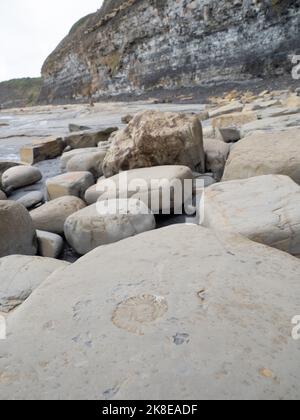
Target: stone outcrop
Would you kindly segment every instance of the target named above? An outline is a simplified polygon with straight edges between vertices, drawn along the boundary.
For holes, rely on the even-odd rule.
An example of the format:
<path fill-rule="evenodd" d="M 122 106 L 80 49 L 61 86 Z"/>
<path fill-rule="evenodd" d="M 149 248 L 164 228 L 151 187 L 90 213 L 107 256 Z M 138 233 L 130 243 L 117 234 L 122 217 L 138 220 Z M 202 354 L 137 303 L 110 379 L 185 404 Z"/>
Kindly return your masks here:
<path fill-rule="evenodd" d="M 298 29 L 300 25 L 299 2 L 294 0 L 267 0 L 261 1 L 239 0 L 130 0 L 105 0 L 101 10 L 80 20 L 45 62 L 42 71 L 44 82 L 40 97 L 41 101 L 50 103 L 118 95 L 123 94 L 137 94 L 163 88 L 172 89 L 184 87 L 207 86 L 216 83 L 241 82 L 263 77 L 271 78 L 278 75 L 291 75 L 292 64 L 289 55 L 299 52 L 299 38 Z"/>

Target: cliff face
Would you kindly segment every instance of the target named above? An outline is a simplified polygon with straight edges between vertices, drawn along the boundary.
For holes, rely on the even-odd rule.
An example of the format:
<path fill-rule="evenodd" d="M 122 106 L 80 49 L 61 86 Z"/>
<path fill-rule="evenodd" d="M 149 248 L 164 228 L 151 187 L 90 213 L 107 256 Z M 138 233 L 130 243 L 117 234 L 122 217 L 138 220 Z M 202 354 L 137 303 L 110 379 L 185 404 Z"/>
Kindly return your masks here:
<path fill-rule="evenodd" d="M 227 82 L 239 82 L 261 77 L 269 78 L 291 72 L 291 62 L 289 56 L 299 52 L 300 0 L 105 0 L 101 9 L 96 13 L 88 16 L 75 24 L 70 33 L 47 59 L 42 70 L 44 84 L 41 95 L 41 101 L 54 102 L 85 99 L 91 96 L 95 98 L 130 93 L 138 94 L 160 88 L 171 89 L 182 87 L 205 86 Z"/>

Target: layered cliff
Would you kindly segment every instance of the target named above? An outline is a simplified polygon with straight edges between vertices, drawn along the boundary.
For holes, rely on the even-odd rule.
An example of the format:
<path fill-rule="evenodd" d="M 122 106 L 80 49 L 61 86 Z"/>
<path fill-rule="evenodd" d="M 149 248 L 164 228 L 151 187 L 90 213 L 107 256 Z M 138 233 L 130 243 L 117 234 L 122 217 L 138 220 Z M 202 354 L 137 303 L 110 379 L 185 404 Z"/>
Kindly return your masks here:
<path fill-rule="evenodd" d="M 290 73 L 291 69 L 290 55 L 300 52 L 299 38 L 300 18 L 300 0 L 106 0 L 99 11 L 80 20 L 45 62 L 42 71 L 44 83 L 40 97 L 41 101 L 54 102 L 86 99 L 92 95 L 95 99 L 123 94 L 139 94 L 157 89 L 174 89 L 180 87 L 207 86 L 229 82 L 237 83 L 256 78 L 269 78 Z"/>

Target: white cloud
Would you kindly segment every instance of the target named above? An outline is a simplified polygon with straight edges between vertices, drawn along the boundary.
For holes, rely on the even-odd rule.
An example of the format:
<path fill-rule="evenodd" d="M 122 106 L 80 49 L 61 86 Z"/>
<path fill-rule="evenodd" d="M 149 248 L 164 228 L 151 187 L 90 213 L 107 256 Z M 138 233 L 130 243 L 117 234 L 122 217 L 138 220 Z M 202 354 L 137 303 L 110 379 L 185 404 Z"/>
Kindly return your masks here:
<path fill-rule="evenodd" d="M 47 56 L 49 55 L 68 32 L 73 24 L 82 17 L 100 8 L 102 1 L 97 0 L 0 0 L 0 37 L 1 41 L 0 60 L 0 81 L 22 77 L 32 77 L 39 76 L 42 65 Z"/>

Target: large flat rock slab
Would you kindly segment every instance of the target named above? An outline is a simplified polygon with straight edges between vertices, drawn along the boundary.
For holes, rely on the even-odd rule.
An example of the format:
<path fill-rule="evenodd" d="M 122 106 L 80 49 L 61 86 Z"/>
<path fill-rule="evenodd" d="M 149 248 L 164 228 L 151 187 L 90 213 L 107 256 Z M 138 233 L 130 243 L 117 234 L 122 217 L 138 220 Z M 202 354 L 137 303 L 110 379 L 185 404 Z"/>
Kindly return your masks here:
<path fill-rule="evenodd" d="M 220 183 L 209 187 L 205 192 L 205 217 L 204 222 L 206 226 L 222 231 L 226 230 L 239 233 L 255 241 L 277 248 L 295 255 L 300 255 L 300 187 L 287 176 L 277 175 L 267 175 L 247 179 Z"/>
<path fill-rule="evenodd" d="M 300 290 L 299 286 L 300 270 L 299 260 L 277 250 L 246 240 L 239 236 L 227 237 L 198 226 L 178 225 L 150 232 L 95 250 L 64 270 L 63 275 L 55 274 L 49 277 L 8 320 L 8 339 L 0 343 L 1 399 L 197 399 L 299 399 L 300 379 L 299 344 L 291 338 L 292 326 L 291 319 L 299 312 Z"/>
<path fill-rule="evenodd" d="M 275 117 L 264 118 L 259 120 L 248 123 L 242 126 L 241 131 L 241 136 L 244 137 L 254 132 L 259 130 L 264 131 L 283 131 L 289 128 L 300 127 L 300 113 L 293 115 L 286 115 Z"/>
<path fill-rule="evenodd" d="M 232 150 L 227 161 L 224 172 L 223 181 L 238 179 L 244 179 L 260 175 L 277 174 L 286 175 L 292 178 L 296 182 L 300 185 L 300 128 L 293 128 L 288 130 L 269 132 L 255 132 L 238 142 Z"/>

